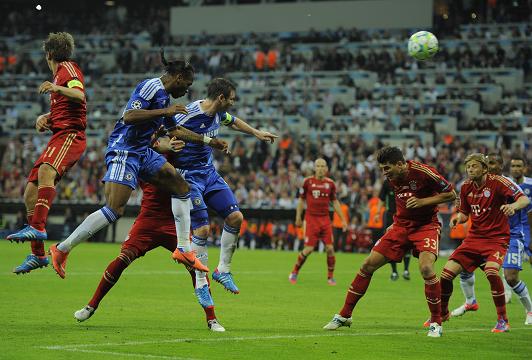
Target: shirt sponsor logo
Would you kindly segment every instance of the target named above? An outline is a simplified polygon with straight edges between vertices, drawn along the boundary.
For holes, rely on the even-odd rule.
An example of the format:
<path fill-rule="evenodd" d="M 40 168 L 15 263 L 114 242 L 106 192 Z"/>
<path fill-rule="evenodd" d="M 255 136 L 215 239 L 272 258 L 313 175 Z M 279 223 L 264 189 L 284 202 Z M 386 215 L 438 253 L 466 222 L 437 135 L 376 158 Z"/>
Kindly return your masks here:
<path fill-rule="evenodd" d="M 312 195 L 316 200 L 320 195 L 321 194 L 320 190 L 314 190 L 312 191 Z"/>

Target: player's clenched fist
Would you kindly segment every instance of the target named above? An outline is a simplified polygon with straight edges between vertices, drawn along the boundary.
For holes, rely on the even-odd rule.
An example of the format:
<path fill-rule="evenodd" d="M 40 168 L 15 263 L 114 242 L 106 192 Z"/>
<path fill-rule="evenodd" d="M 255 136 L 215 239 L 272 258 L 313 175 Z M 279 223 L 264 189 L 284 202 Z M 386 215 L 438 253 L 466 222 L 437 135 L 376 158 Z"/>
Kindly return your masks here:
<path fill-rule="evenodd" d="M 453 228 L 458 224 L 458 217 L 453 217 L 452 219 L 451 217 L 450 223 L 450 227 Z"/>
<path fill-rule="evenodd" d="M 188 112 L 185 106 L 183 105 L 178 104 L 174 104 L 166 108 L 166 115 L 167 117 L 171 117 L 179 113 L 182 114 L 188 114 Z"/>
<path fill-rule="evenodd" d="M 38 90 L 40 94 L 48 93 L 53 92 L 53 93 L 57 92 L 57 86 L 52 83 L 49 81 L 45 81 L 39 86 L 39 90 Z"/>

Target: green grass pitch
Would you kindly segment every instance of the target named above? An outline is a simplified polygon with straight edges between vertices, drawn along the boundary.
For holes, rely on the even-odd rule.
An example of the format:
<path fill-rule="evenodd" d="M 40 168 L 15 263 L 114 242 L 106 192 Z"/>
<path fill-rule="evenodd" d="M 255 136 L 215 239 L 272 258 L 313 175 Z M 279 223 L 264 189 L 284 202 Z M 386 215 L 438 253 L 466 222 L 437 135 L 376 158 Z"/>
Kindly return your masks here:
<path fill-rule="evenodd" d="M 189 276 L 182 266 L 171 262 L 169 251 L 158 249 L 136 261 L 126 270 L 119 282 L 103 301 L 95 315 L 85 323 L 76 323 L 72 313 L 87 304 L 107 264 L 117 256 L 120 246 L 109 244 L 81 244 L 69 257 L 66 280 L 59 279 L 50 267 L 19 276 L 12 274 L 11 269 L 22 261 L 29 251 L 29 244 L 12 244 L 3 240 L 0 244 L 0 359 L 297 359 L 471 359 L 529 359 L 532 348 L 532 326 L 524 326 L 524 310 L 515 295 L 508 309 L 512 331 L 504 334 L 489 333 L 496 320 L 495 310 L 484 275 L 477 272 L 477 295 L 481 310 L 444 324 L 444 337 L 428 338 L 422 324 L 429 314 L 416 261 L 412 261 L 412 281 L 390 282 L 388 265 L 376 273 L 366 295 L 355 310 L 352 327 L 329 333 L 321 329 L 342 306 L 347 288 L 365 255 L 337 254 L 336 279 L 339 285 L 332 287 L 326 284 L 326 260 L 324 254 L 312 253 L 301 272 L 296 286 L 286 280 L 296 258 L 295 252 L 237 250 L 233 262 L 233 272 L 242 294 L 232 295 L 216 283 L 211 285 L 219 321 L 228 330 L 224 333 L 208 332 L 203 312 L 194 297 Z M 463 300 L 457 278 L 450 307 L 457 307 Z M 520 276 L 532 286 L 532 269 L 526 264 Z M 210 248 L 211 270 L 217 265 L 219 250 Z M 438 273 L 444 263 L 444 258 L 437 261 Z"/>

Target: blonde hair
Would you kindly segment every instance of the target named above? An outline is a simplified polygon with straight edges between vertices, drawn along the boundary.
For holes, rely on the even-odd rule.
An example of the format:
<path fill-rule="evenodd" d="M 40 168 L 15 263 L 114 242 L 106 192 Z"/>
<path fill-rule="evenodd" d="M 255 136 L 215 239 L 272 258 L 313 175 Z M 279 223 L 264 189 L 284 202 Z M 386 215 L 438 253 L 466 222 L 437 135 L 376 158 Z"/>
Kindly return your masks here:
<path fill-rule="evenodd" d="M 43 50 L 50 56 L 53 61 L 60 62 L 69 60 L 72 56 L 74 49 L 75 44 L 72 35 L 66 32 L 59 32 L 55 33 L 50 33 L 47 38 L 43 43 Z"/>
<path fill-rule="evenodd" d="M 480 153 L 474 153 L 470 154 L 465 158 L 464 163 L 466 165 L 471 161 L 476 161 L 480 163 L 486 168 L 488 168 L 488 163 L 487 158 L 484 154 Z"/>

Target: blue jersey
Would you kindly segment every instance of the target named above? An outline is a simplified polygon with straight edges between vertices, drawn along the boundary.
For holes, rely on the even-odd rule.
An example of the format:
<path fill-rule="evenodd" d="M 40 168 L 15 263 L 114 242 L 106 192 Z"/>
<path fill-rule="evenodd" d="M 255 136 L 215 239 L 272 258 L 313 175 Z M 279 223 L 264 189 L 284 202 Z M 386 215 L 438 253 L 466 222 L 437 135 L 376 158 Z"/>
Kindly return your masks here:
<path fill-rule="evenodd" d="M 513 215 L 509 217 L 510 235 L 511 241 L 515 239 L 523 242 L 524 240 L 523 218 L 523 216 L 526 216 L 526 208 L 516 211 Z M 517 186 L 517 184 L 510 178 L 506 176 L 502 176 L 513 184 Z M 511 201 L 513 202 L 513 198 Z"/>
<path fill-rule="evenodd" d="M 125 124 L 123 119 L 125 112 L 131 109 L 143 109 L 148 110 L 165 108 L 169 106 L 170 98 L 164 87 L 160 78 L 153 78 L 144 80 L 137 85 L 123 111 L 122 116 L 115 126 L 109 138 L 107 151 L 117 150 L 140 153 L 141 154 L 145 153 L 149 145 L 152 134 L 163 124 L 168 128 L 174 127 L 173 118 L 163 118 L 165 117 L 154 118 L 139 125 L 129 125 Z"/>
<path fill-rule="evenodd" d="M 519 186 L 523 191 L 523 192 L 528 198 L 532 200 L 532 178 L 527 177 L 523 177 L 523 183 L 519 184 Z M 525 233 L 525 237 L 528 237 L 529 231 L 530 233 L 530 229 L 528 221 L 528 214 L 532 209 L 532 203 L 522 210 L 522 221 L 523 229 Z"/>
<path fill-rule="evenodd" d="M 188 114 L 178 114 L 174 116 L 175 125 L 179 125 L 196 133 L 204 135 L 213 138 L 217 137 L 221 125 L 231 126 L 235 120 L 233 116 L 226 112 L 217 113 L 212 116 L 205 113 L 200 109 L 200 103 L 204 100 L 199 100 L 186 105 Z M 206 145 L 200 144 L 195 144 L 187 142 L 184 148 L 180 151 L 172 162 L 177 168 L 184 170 L 191 170 L 209 167 L 213 167 L 212 148 Z"/>

